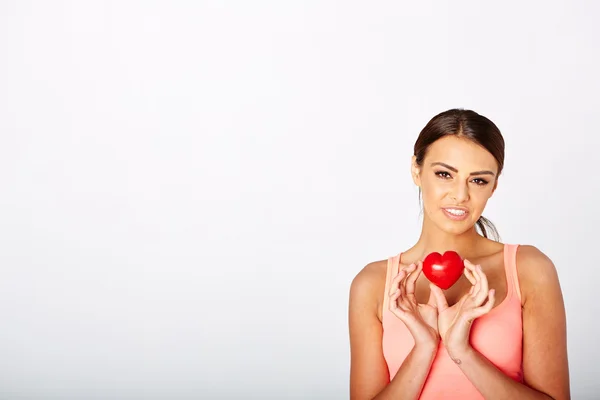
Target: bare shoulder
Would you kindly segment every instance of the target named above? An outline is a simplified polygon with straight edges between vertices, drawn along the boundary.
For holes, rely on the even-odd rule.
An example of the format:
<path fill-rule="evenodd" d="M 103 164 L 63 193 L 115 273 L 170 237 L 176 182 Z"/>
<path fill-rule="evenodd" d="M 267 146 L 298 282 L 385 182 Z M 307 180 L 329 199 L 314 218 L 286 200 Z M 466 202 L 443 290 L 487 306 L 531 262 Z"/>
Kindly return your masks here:
<path fill-rule="evenodd" d="M 556 268 L 552 260 L 538 248 L 532 245 L 520 245 L 517 250 L 516 261 L 519 280 L 524 303 L 534 294 L 546 293 L 554 291 L 560 288 L 558 280 L 558 276 Z"/>
<path fill-rule="evenodd" d="M 358 272 L 352 281 L 350 289 L 350 299 L 348 321 L 350 349 L 350 399 L 372 399 L 378 393 L 382 391 L 389 382 L 389 373 L 382 349 L 383 326 L 380 317 L 380 313 L 377 309 L 380 303 L 379 296 L 382 300 L 387 270 L 387 260 L 370 262 Z"/>
<path fill-rule="evenodd" d="M 361 269 L 353 279 L 350 288 L 350 307 L 365 307 L 371 309 L 379 316 L 382 303 L 387 269 L 387 260 L 378 260 L 368 264 Z"/>
<path fill-rule="evenodd" d="M 567 332 L 566 315 L 562 293 L 559 283 L 556 269 L 551 259 L 535 246 L 523 245 L 517 249 L 517 269 L 522 288 L 523 322 L 523 374 L 527 385 L 545 394 L 551 399 L 570 399 L 569 368 L 567 349 Z"/>

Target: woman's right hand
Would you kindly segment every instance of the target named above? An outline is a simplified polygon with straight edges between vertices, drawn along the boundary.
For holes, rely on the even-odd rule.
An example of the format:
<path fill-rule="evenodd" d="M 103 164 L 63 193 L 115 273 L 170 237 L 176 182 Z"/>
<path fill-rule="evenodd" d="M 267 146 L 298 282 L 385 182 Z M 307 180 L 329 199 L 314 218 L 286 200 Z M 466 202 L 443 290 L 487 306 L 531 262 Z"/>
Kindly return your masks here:
<path fill-rule="evenodd" d="M 418 304 L 415 295 L 415 283 L 422 270 L 422 260 L 417 263 L 401 267 L 399 273 L 392 281 L 389 296 L 389 310 L 396 316 L 405 323 L 413 337 L 416 346 L 437 346 L 440 340 L 437 323 L 438 317 L 438 311 L 433 291 L 430 292 L 430 296 L 427 304 Z"/>

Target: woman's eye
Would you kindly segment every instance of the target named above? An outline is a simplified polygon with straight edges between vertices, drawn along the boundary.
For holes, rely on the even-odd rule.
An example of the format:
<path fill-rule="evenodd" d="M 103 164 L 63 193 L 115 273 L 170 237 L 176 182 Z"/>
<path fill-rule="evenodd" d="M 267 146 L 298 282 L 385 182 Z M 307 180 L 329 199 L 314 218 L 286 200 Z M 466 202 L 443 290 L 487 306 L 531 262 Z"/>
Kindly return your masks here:
<path fill-rule="evenodd" d="M 489 183 L 485 180 L 480 178 L 475 178 L 474 181 L 476 181 L 476 184 L 483 186 Z"/>
<path fill-rule="evenodd" d="M 451 178 L 451 174 L 446 171 L 439 171 L 435 173 L 438 176 L 442 179 L 447 179 Z M 485 180 L 481 178 L 475 178 L 474 177 L 473 182 L 480 186 L 484 186 L 488 184 L 488 181 Z"/>

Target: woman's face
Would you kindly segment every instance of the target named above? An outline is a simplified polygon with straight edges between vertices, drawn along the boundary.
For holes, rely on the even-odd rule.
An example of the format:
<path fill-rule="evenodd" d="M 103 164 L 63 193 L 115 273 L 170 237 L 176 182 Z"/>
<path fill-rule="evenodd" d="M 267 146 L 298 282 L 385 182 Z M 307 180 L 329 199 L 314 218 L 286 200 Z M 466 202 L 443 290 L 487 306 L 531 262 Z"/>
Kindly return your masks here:
<path fill-rule="evenodd" d="M 413 156 L 412 170 L 414 183 L 421 187 L 424 211 L 425 216 L 441 229 L 450 233 L 459 234 L 471 229 L 482 214 L 488 200 L 496 189 L 498 166 L 494 157 L 486 149 L 471 141 L 453 136 L 445 136 L 430 145 L 422 166 L 418 167 Z"/>

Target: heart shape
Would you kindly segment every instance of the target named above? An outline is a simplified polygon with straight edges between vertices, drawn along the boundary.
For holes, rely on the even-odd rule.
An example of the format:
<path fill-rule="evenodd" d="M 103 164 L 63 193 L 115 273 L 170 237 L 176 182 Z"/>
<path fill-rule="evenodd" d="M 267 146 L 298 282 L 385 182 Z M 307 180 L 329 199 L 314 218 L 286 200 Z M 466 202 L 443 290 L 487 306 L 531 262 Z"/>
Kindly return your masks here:
<path fill-rule="evenodd" d="M 450 288 L 460 277 L 464 269 L 464 265 L 463 261 L 456 251 L 447 251 L 442 255 L 437 252 L 430 253 L 423 261 L 423 266 L 422 271 L 429 281 L 444 290 Z"/>

